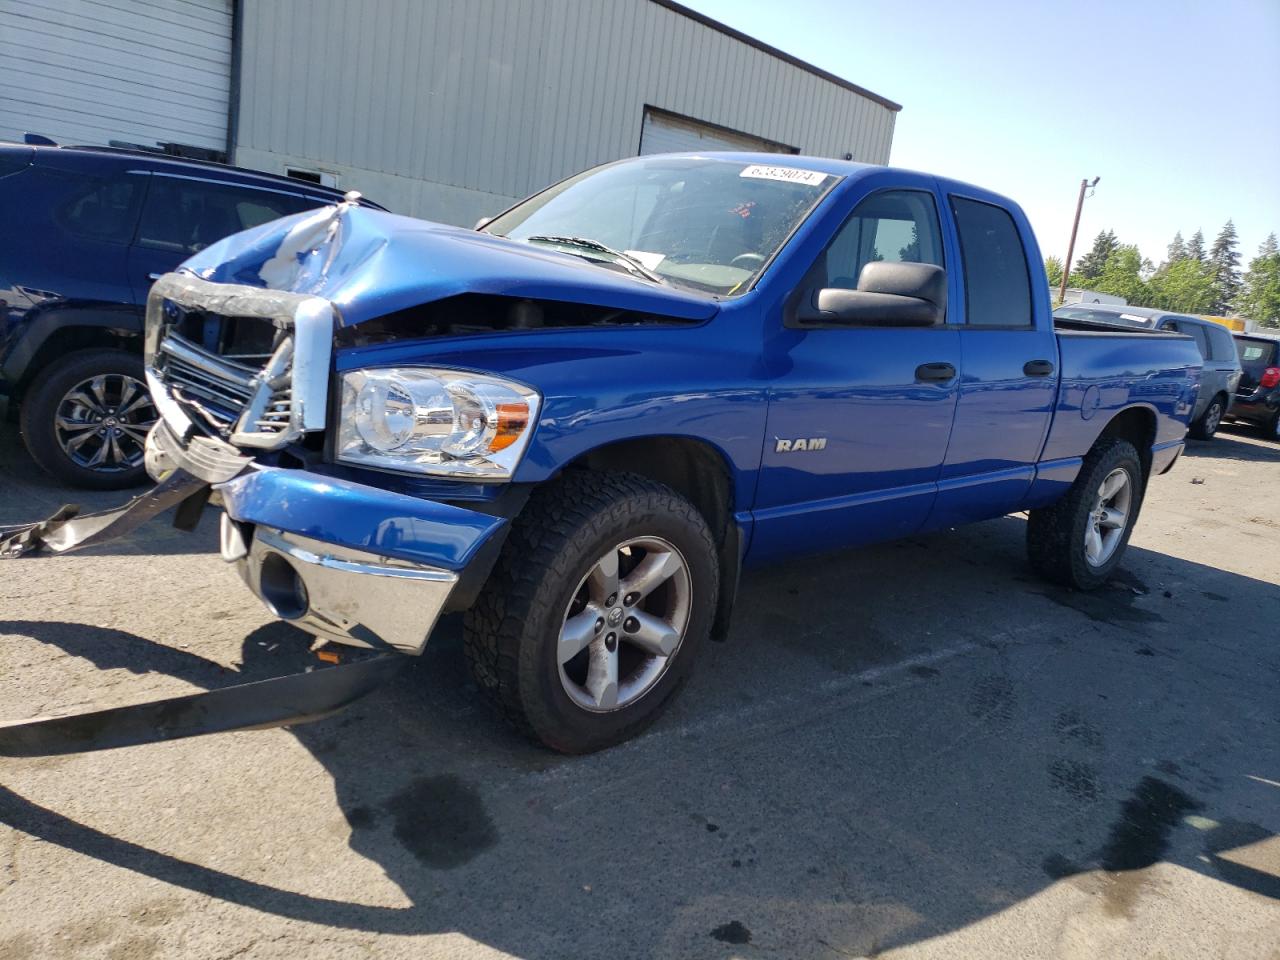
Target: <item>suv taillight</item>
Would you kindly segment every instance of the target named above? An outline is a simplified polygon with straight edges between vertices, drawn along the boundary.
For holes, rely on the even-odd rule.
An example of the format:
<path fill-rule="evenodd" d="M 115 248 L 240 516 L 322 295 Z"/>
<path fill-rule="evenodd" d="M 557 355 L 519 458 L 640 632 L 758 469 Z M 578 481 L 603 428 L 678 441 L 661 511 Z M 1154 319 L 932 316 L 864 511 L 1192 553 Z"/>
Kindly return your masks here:
<path fill-rule="evenodd" d="M 1267 367 L 1260 378 L 1260 387 L 1269 389 L 1280 385 L 1280 367 Z"/>

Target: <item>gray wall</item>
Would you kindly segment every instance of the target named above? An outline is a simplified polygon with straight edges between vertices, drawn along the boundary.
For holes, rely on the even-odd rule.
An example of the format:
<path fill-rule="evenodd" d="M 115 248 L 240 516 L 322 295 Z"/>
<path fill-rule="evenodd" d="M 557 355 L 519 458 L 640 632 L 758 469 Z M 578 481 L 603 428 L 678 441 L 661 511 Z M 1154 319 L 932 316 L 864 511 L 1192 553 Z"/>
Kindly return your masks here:
<path fill-rule="evenodd" d="M 466 225 L 575 171 L 637 152 L 645 104 L 799 147 L 802 152 L 885 164 L 889 158 L 894 110 L 649 0 L 362 0 L 244 0 L 241 95 L 235 162 L 276 173 L 295 165 L 339 174 L 341 187 L 359 189 L 398 212 Z"/>

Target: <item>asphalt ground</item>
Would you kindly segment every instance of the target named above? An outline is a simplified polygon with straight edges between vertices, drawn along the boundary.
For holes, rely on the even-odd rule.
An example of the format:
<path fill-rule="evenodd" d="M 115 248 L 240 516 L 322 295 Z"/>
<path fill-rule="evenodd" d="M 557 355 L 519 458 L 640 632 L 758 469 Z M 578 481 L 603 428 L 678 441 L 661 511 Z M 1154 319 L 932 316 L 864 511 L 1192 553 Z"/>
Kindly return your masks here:
<path fill-rule="evenodd" d="M 1154 480 L 1120 575 L 1101 592 L 1076 594 L 1038 582 L 1024 562 L 1024 520 L 1014 517 L 749 575 L 729 642 L 707 645 L 692 681 L 672 710 L 643 738 L 589 758 L 563 758 L 517 738 L 490 715 L 467 678 L 457 622 L 445 622 L 424 656 L 395 681 L 339 716 L 298 728 L 228 734 L 61 758 L 0 760 L 0 958 L 574 958 L 1119 957 L 1280 958 L 1280 447 L 1239 429 L 1191 447 L 1170 475 Z M 213 511 L 188 535 L 157 521 L 127 540 L 75 556 L 0 561 L 0 719 L 13 720 L 157 698 L 294 672 L 308 662 L 305 635 L 269 617 L 217 555 Z M 74 493 L 55 487 L 24 456 L 11 425 L 0 426 L 0 524 L 43 517 L 70 499 L 100 509 L 128 495 Z"/>

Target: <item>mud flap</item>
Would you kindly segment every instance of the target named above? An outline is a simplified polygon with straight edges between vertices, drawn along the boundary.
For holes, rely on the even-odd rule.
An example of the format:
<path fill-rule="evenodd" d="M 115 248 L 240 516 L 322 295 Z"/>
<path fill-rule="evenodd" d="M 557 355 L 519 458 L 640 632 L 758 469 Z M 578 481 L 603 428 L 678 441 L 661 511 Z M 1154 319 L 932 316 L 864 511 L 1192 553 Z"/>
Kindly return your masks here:
<path fill-rule="evenodd" d="M 0 725 L 0 756 L 15 757 L 55 756 L 125 747 L 243 729 L 262 729 L 317 720 L 339 711 L 384 684 L 405 665 L 409 658 L 400 654 L 381 654 L 332 667 L 162 700 L 71 715 Z"/>
<path fill-rule="evenodd" d="M 110 541 L 131 532 L 146 521 L 196 495 L 205 496 L 208 485 L 206 481 L 181 470 L 176 470 L 164 480 L 148 491 L 116 509 L 80 516 L 75 505 L 64 506 L 49 519 L 16 527 L 0 527 L 0 559 L 19 557 L 42 550 L 62 553 Z"/>

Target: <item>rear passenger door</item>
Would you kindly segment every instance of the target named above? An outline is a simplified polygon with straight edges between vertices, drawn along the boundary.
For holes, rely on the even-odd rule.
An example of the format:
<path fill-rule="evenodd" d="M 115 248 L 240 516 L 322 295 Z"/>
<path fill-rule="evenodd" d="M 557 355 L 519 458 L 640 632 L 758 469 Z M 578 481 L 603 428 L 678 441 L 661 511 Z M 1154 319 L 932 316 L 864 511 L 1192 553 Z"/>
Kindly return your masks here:
<path fill-rule="evenodd" d="M 961 374 L 955 422 L 939 482 L 938 500 L 927 526 L 934 528 L 1001 515 L 1018 509 L 1028 490 L 1048 431 L 1057 393 L 1057 339 L 1047 315 L 1037 327 L 1027 252 L 1029 229 L 1018 224 L 1003 205 L 954 194 L 947 199 L 953 219 L 964 294 L 951 313 L 960 330 Z"/>
<path fill-rule="evenodd" d="M 324 205 L 324 201 L 298 194 L 257 188 L 216 180 L 153 172 L 129 260 L 130 282 L 135 302 L 144 305 L 152 282 L 204 248 L 230 235 L 278 218 Z"/>

